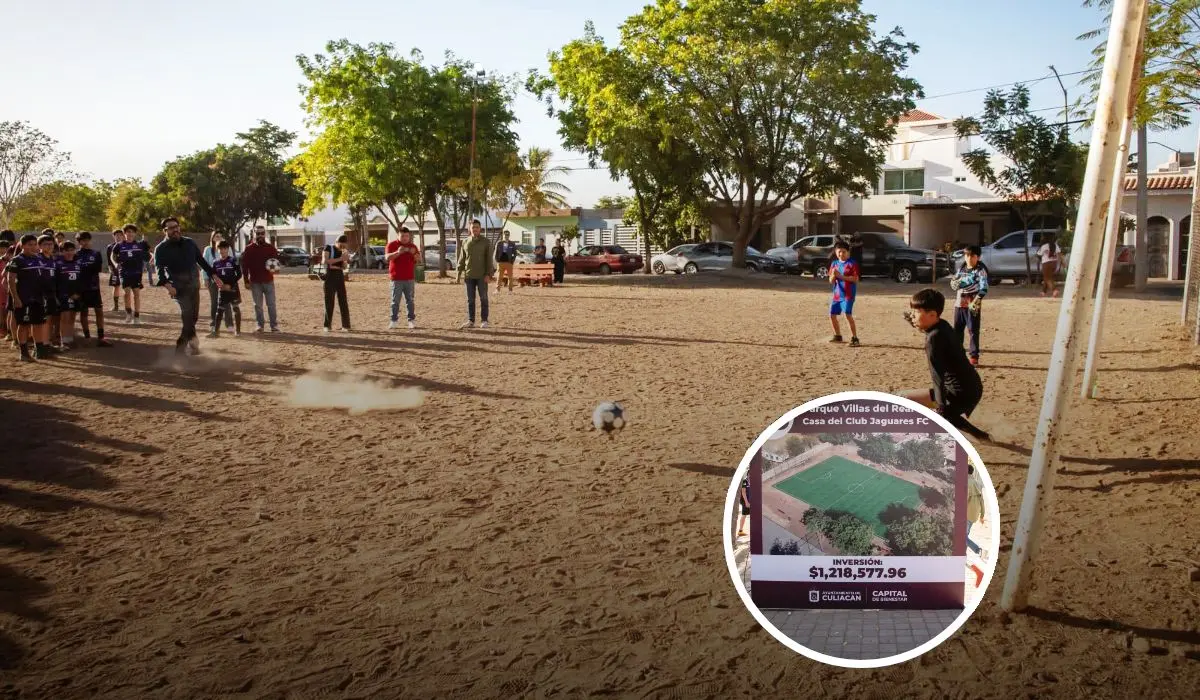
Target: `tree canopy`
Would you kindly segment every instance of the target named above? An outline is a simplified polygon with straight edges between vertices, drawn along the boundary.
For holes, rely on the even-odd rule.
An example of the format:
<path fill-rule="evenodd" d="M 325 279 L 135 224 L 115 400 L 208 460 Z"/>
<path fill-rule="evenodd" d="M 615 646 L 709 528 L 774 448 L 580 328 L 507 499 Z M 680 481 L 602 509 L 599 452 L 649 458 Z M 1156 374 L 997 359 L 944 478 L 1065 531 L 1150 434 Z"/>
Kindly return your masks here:
<path fill-rule="evenodd" d="M 19 202 L 33 190 L 57 181 L 69 181 L 70 155 L 58 149 L 57 141 L 25 121 L 1 121 L 0 126 L 0 228 L 9 228 Z"/>
<path fill-rule="evenodd" d="M 39 230 L 47 227 L 64 231 L 96 231 L 107 229 L 106 210 L 113 194 L 113 185 L 102 181 L 92 184 L 59 180 L 34 187 L 26 192 L 17 202 L 9 225 L 16 230 Z"/>
<path fill-rule="evenodd" d="M 806 529 L 823 534 L 840 553 L 853 556 L 864 556 L 872 554 L 875 548 L 873 543 L 874 533 L 870 525 L 852 514 L 842 511 L 825 511 L 812 507 L 801 517 Z"/>
<path fill-rule="evenodd" d="M 918 512 L 909 515 L 889 524 L 887 531 L 887 540 L 893 556 L 949 556 L 952 552 L 952 525 L 949 519 L 932 514 Z"/>

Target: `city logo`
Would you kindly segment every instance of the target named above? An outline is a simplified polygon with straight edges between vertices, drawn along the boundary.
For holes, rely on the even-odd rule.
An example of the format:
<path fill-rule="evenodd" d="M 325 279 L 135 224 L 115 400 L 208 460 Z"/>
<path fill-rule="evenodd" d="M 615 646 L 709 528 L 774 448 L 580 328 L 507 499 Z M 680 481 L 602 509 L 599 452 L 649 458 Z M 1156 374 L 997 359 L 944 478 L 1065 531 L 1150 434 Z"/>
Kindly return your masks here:
<path fill-rule="evenodd" d="M 872 602 L 907 602 L 908 598 L 906 590 L 872 590 Z"/>
<path fill-rule="evenodd" d="M 862 602 L 862 591 L 825 591 L 820 593 L 820 598 L 822 602 Z M 813 597 L 810 592 L 810 599 Z"/>
<path fill-rule="evenodd" d="M 810 589 L 808 593 L 809 602 L 815 603 L 820 601 L 820 591 L 816 589 Z"/>

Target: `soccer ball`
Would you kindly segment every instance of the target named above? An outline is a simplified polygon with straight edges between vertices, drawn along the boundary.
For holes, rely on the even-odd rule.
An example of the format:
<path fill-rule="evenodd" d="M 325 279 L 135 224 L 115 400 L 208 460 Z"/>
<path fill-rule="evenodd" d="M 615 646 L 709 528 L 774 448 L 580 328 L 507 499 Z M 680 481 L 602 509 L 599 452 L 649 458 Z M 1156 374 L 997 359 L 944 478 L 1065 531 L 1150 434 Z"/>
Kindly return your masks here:
<path fill-rule="evenodd" d="M 277 273 L 281 268 L 281 264 L 279 260 L 272 258 L 267 260 L 266 264 L 266 268 L 269 272 L 273 273 Z"/>
<path fill-rule="evenodd" d="M 617 402 L 603 402 L 594 409 L 592 416 L 593 425 L 596 430 L 604 432 L 611 438 L 625 427 L 626 421 L 623 407 Z"/>

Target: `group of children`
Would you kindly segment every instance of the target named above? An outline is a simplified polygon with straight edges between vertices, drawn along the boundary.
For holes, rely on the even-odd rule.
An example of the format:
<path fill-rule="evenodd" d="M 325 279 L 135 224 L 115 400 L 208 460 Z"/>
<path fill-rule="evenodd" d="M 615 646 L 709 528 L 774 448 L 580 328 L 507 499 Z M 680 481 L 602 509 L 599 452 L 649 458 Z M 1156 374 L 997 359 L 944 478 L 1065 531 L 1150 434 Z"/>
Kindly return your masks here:
<path fill-rule="evenodd" d="M 942 318 L 946 303 L 946 297 L 936 289 L 923 289 L 912 296 L 905 318 L 915 327 L 925 333 L 926 355 L 933 385 L 929 390 L 905 392 L 905 397 L 934 409 L 959 430 L 980 439 L 990 439 L 987 433 L 972 425 L 968 419 L 982 398 L 982 383 L 977 370 L 980 354 L 981 304 L 988 291 L 988 270 L 981 260 L 981 247 L 972 245 L 964 250 L 964 264 L 951 276 L 950 287 L 955 291 L 953 327 Z M 853 313 L 860 273 L 857 261 L 851 258 L 850 244 L 840 239 L 835 244 L 834 257 L 828 269 L 828 279 L 833 288 L 830 316 L 834 334 L 830 342 L 843 342 L 838 318 L 845 315 L 851 334 L 850 346 L 856 347 L 860 345 Z M 964 352 L 963 341 L 969 338 L 968 350 Z"/>
<path fill-rule="evenodd" d="M 136 241 L 137 226 L 129 225 L 114 233 L 114 242 L 102 254 L 92 248 L 92 234 L 82 231 L 73 242 L 50 229 L 43 230 L 40 235 L 26 234 L 19 241 L 11 230 L 0 231 L 0 310 L 3 320 L 0 336 L 19 348 L 21 360 L 28 362 L 76 347 L 76 319 L 80 320 L 83 339 L 91 339 L 89 312 L 96 314 L 97 347 L 110 347 L 112 342 L 105 338 L 104 305 L 100 280 L 107 260 L 110 273 L 109 285 L 113 288 L 113 311 L 119 310 L 120 298 L 123 291 L 127 324 L 140 324 L 140 291 L 149 255 L 149 245 L 144 241 Z"/>

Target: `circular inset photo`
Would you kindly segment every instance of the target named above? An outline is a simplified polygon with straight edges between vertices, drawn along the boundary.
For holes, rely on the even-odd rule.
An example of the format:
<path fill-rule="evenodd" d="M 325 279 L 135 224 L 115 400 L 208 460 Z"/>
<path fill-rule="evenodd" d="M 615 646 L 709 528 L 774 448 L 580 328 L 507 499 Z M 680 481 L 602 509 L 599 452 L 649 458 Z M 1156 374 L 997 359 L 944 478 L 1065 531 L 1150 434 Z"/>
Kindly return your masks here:
<path fill-rule="evenodd" d="M 813 660 L 844 667 L 867 668 L 886 666 L 915 658 L 949 638 L 974 612 L 993 575 L 999 548 L 999 510 L 994 488 L 975 448 L 948 422 L 926 406 L 889 394 L 863 391 L 834 394 L 797 407 L 764 430 L 745 455 L 730 486 L 725 509 L 725 550 L 728 567 L 739 595 L 756 620 L 781 643 Z"/>

